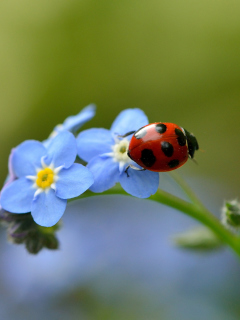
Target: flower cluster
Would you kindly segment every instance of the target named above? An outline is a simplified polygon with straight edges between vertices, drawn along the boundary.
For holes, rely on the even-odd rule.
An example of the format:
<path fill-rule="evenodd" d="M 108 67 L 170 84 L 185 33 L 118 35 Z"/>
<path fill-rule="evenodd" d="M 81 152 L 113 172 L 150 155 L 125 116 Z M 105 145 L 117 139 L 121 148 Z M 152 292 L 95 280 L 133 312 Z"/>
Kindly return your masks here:
<path fill-rule="evenodd" d="M 1 212 L 16 214 L 22 214 L 31 213 L 33 219 L 39 226 L 50 227 L 56 224 L 62 216 L 66 208 L 67 200 L 78 196 L 87 190 L 93 182 L 93 175 L 86 167 L 81 164 L 75 162 L 77 154 L 77 146 L 74 134 L 81 126 L 95 115 L 95 105 L 89 105 L 78 114 L 68 118 L 60 125 L 56 126 L 54 130 L 47 140 L 41 142 L 33 140 L 29 140 L 22 143 L 11 151 L 8 164 L 9 169 L 9 173 L 1 192 L 0 205 Z M 10 219 L 12 222 L 12 216 L 8 219 L 2 214 L 0 218 L 5 221 Z"/>
<path fill-rule="evenodd" d="M 35 239 L 37 233 L 41 239 L 45 239 L 39 230 L 33 228 L 33 223 L 28 231 L 25 226 L 29 224 L 29 216 L 32 222 L 43 227 L 51 227 L 57 224 L 65 211 L 68 199 L 78 197 L 88 189 L 94 192 L 102 192 L 109 189 L 119 182 L 124 190 L 130 194 L 140 198 L 145 198 L 156 192 L 159 184 L 159 174 L 155 172 L 129 169 L 128 175 L 125 171 L 128 165 L 139 166 L 130 159 L 127 154 L 129 142 L 132 135 L 122 137 L 129 131 L 133 132 L 148 124 L 148 119 L 141 109 L 127 109 L 121 112 L 113 123 L 110 129 L 94 128 L 86 130 L 75 136 L 77 130 L 95 115 L 95 105 L 89 105 L 81 111 L 78 115 L 67 118 L 62 125 L 56 126 L 49 138 L 42 142 L 31 140 L 25 141 L 13 149 L 9 157 L 9 173 L 1 192 L 0 205 L 1 213 L 0 220 L 4 221 L 9 223 L 9 233 L 14 242 L 19 243 L 24 241 L 31 244 L 29 251 L 38 251 L 42 246 L 51 247 L 56 241 L 50 243 L 42 240 L 41 245 L 36 244 L 29 235 L 33 235 L 29 230 L 37 230 L 34 234 Z M 81 160 L 88 162 L 86 166 L 76 161 L 77 155 Z"/>

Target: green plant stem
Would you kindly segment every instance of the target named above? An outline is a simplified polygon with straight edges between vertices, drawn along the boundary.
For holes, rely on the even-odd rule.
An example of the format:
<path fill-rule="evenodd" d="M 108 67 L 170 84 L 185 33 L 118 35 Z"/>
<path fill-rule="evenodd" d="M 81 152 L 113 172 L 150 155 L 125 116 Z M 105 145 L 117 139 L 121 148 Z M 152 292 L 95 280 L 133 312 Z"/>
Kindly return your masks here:
<path fill-rule="evenodd" d="M 227 244 L 240 256 L 240 241 L 238 237 L 225 228 L 215 216 L 204 207 L 200 208 L 197 206 L 171 194 L 167 192 L 162 190 L 158 190 L 156 194 L 149 198 L 153 200 L 183 212 L 184 213 L 204 224 L 206 226 L 210 228 L 223 242 Z"/>
<path fill-rule="evenodd" d="M 186 182 L 187 181 L 183 180 L 181 176 L 176 171 L 172 171 L 171 170 L 170 175 L 181 188 L 192 202 L 197 206 L 200 208 L 205 209 L 206 209 L 205 207 L 197 196 L 194 192 Z"/>
<path fill-rule="evenodd" d="M 191 200 L 197 199 L 197 202 L 191 203 L 160 189 L 158 189 L 157 193 L 153 195 L 148 199 L 158 202 L 180 211 L 197 220 L 213 231 L 219 238 L 222 242 L 228 245 L 235 251 L 238 256 L 240 256 L 240 239 L 235 235 L 225 228 L 216 217 L 201 204 L 199 199 L 195 196 L 191 190 Z M 118 186 L 115 187 L 102 193 L 98 195 L 120 194 L 129 196 L 123 189 Z M 97 195 L 87 190 L 81 197 L 82 198 Z"/>

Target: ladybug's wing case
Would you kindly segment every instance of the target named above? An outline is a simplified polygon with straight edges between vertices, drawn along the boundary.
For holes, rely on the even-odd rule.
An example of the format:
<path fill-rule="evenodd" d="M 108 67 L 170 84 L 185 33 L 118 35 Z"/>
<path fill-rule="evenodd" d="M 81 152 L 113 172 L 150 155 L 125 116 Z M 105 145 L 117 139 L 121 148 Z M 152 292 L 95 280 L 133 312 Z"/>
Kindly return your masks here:
<path fill-rule="evenodd" d="M 186 142 L 186 137 L 181 127 L 171 123 L 153 123 L 141 128 L 135 133 L 130 142 L 128 154 L 129 154 L 130 158 L 144 168 L 153 171 L 161 172 L 173 170 L 183 165 L 188 160 L 188 148 Z"/>

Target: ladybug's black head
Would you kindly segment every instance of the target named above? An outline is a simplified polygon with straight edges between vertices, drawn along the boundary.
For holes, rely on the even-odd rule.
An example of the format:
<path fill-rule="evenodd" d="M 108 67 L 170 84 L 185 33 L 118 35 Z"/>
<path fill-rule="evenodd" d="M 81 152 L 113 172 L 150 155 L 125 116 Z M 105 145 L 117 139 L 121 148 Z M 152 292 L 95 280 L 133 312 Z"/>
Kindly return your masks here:
<path fill-rule="evenodd" d="M 184 131 L 185 129 L 186 139 L 187 137 L 188 151 L 189 156 L 192 160 L 194 157 L 194 155 L 195 151 L 199 149 L 199 147 L 196 137 L 191 133 L 189 133 L 185 128 Z"/>

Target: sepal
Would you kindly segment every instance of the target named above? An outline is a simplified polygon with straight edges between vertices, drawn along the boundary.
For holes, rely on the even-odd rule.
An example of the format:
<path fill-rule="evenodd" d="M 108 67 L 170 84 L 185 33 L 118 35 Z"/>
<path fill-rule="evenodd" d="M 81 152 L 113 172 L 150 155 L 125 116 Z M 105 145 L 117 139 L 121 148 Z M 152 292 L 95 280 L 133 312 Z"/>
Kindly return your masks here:
<path fill-rule="evenodd" d="M 1 224 L 7 228 L 7 235 L 8 241 L 17 244 L 24 244 L 28 252 L 32 254 L 36 254 L 44 248 L 55 250 L 59 248 L 59 242 L 55 234 L 57 230 L 59 230 L 61 223 L 59 222 L 52 227 L 42 227 L 35 223 L 30 213 L 24 214 L 13 214 L 1 209 L 0 212 L 0 220 Z"/>

